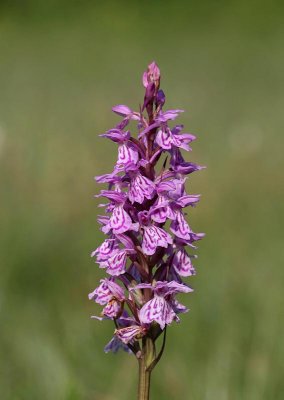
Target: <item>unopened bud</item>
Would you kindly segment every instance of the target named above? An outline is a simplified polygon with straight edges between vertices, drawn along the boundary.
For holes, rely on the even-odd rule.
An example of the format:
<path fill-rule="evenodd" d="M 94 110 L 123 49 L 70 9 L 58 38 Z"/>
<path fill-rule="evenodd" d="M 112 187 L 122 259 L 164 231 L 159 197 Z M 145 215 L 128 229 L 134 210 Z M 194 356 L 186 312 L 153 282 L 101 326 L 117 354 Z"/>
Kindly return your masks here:
<path fill-rule="evenodd" d="M 148 104 L 153 104 L 154 99 L 155 97 L 155 93 L 156 89 L 155 84 L 156 83 L 152 82 L 151 83 L 150 82 L 146 88 L 144 99 L 144 101 L 142 109 L 143 110 L 146 108 Z"/>
<path fill-rule="evenodd" d="M 143 85 L 146 89 L 148 87 L 149 83 L 153 82 L 155 83 L 156 91 L 159 87 L 160 81 L 160 72 L 159 68 L 155 62 L 153 61 L 152 63 L 148 65 L 147 72 L 146 70 L 143 74 L 142 82 L 143 80 Z"/>
<path fill-rule="evenodd" d="M 163 90 L 159 89 L 161 90 L 158 90 L 156 97 L 156 107 L 160 107 L 161 108 L 165 103 L 165 95 L 163 91 Z"/>

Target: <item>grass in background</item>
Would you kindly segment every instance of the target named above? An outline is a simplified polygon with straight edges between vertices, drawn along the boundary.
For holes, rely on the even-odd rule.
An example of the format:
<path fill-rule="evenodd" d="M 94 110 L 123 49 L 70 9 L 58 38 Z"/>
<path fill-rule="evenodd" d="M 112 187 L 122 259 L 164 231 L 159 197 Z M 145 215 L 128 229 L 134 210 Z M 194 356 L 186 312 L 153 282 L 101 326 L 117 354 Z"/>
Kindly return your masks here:
<path fill-rule="evenodd" d="M 99 190 L 92 177 L 110 170 L 116 156 L 115 146 L 98 138 L 98 134 L 112 126 L 118 118 L 109 111 L 112 105 L 121 103 L 136 108 L 144 95 L 139 79 L 147 64 L 154 59 L 160 64 L 169 107 L 184 108 L 187 112 L 178 120 L 198 136 L 191 159 L 208 167 L 190 179 L 188 189 L 194 193 L 202 193 L 202 203 L 188 215 L 194 229 L 207 232 L 207 237 L 200 245 L 196 277 L 188 281 L 196 289 L 187 303 L 192 311 L 182 318 L 182 323 L 169 329 L 167 348 L 160 364 L 154 373 L 152 399 L 233 400 L 280 400 L 283 395 L 283 289 L 282 247 L 283 186 L 281 182 L 283 163 L 283 94 L 282 73 L 284 65 L 283 46 L 284 33 L 280 21 L 282 7 L 276 2 L 261 6 L 258 2 L 184 2 L 126 3 L 107 2 L 102 5 L 90 3 L 29 1 L 25 6 L 18 2 L 2 3 L 0 22 L 0 103 L 1 233 L 0 313 L 1 317 L 0 378 L 2 400 L 133 400 L 136 392 L 136 361 L 127 355 L 104 355 L 102 348 L 112 335 L 113 325 L 91 321 L 88 317 L 101 309 L 87 300 L 87 293 L 94 288 L 102 274 L 88 255 L 102 240 L 96 221 L 96 201 L 91 197 Z"/>

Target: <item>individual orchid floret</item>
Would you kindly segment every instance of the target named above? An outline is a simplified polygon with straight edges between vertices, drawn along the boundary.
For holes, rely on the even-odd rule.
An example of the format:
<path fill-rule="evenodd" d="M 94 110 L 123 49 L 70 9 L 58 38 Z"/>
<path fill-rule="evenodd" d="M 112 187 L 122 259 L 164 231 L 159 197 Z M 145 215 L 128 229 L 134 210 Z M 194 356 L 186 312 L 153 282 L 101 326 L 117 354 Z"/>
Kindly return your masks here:
<path fill-rule="evenodd" d="M 143 231 L 142 250 L 144 254 L 149 255 L 153 255 L 158 247 L 162 247 L 167 248 L 169 244 L 173 243 L 172 236 L 163 229 L 155 225 L 150 222 L 150 216 L 148 212 L 144 211 L 138 213 L 138 217 L 141 227 Z"/>
<path fill-rule="evenodd" d="M 101 283 L 98 288 L 96 288 L 93 292 L 89 294 L 89 299 L 93 299 L 94 300 L 99 304 L 104 305 L 106 304 L 114 297 L 121 301 L 125 299 L 123 289 L 112 279 L 101 279 L 100 281 Z"/>
<path fill-rule="evenodd" d="M 118 248 L 119 248 L 116 240 L 114 239 L 106 239 L 98 248 L 91 253 L 91 257 L 92 257 L 96 256 L 98 261 L 103 261 L 109 259 L 113 254 L 117 252 Z"/>
<path fill-rule="evenodd" d="M 125 268 L 127 260 L 127 251 L 125 250 L 120 250 L 115 254 L 111 257 L 110 257 L 106 263 L 107 265 L 107 273 L 113 276 L 117 276 L 122 274 L 125 273 Z"/>
<path fill-rule="evenodd" d="M 165 150 L 169 150 L 173 147 L 181 148 L 187 151 L 191 150 L 188 144 L 194 140 L 195 140 L 195 136 L 191 134 L 179 134 L 182 128 L 182 125 L 177 126 L 172 129 L 170 129 L 167 125 L 163 125 L 158 131 L 157 133 L 156 140 L 157 143 L 161 148 Z"/>
<path fill-rule="evenodd" d="M 110 279 L 102 279 L 99 287 L 95 289 L 92 293 L 89 294 L 89 299 L 95 300 L 98 304 L 105 305 L 102 314 L 110 318 L 116 318 L 120 315 L 123 310 L 123 303 L 125 299 L 124 292 L 122 288 L 116 283 Z"/>
<path fill-rule="evenodd" d="M 190 220 L 191 215 L 187 216 L 186 207 L 191 211 L 201 199 L 199 195 L 187 193 L 186 186 L 190 174 L 204 168 L 185 159 L 183 153 L 191 150 L 190 145 L 196 138 L 192 133 L 183 133 L 183 125 L 179 124 L 172 127 L 172 122 L 184 111 L 178 108 L 163 110 L 167 98 L 160 86 L 161 74 L 156 62 L 151 62 L 143 75 L 144 96 L 137 111 L 123 104 L 116 105 L 111 109 L 122 119 L 119 123 L 100 136 L 109 139 L 118 151 L 117 160 L 108 173 L 96 177 L 96 181 L 107 185 L 95 198 L 104 199 L 97 204 L 104 212 L 97 219 L 105 236 L 103 242 L 91 253 L 99 267 L 108 277 L 100 280 L 99 285 L 88 297 L 102 308 L 101 315 L 93 318 L 101 321 L 111 320 L 115 326 L 113 337 L 105 347 L 105 352 L 116 352 L 121 349 L 134 354 L 139 363 L 140 373 L 140 381 L 138 395 L 138 400 L 148 400 L 150 373 L 160 359 L 165 347 L 167 325 L 180 321 L 179 315 L 188 311 L 187 306 L 180 303 L 176 297 L 181 293 L 189 293 L 193 290 L 183 282 L 184 278 L 192 278 L 196 273 L 192 261 L 197 257 L 187 250 L 196 251 L 195 242 L 203 238 L 204 233 L 196 233 L 192 230 Z M 162 347 L 157 351 L 157 339 L 162 335 Z M 135 133 L 129 121 L 133 121 L 137 125 Z"/>
<path fill-rule="evenodd" d="M 185 277 L 191 276 L 196 274 L 195 270 L 192 264 L 190 256 L 187 254 L 186 250 L 182 247 L 180 247 L 175 253 L 173 258 L 172 261 L 172 266 L 175 270 L 180 276 Z"/>
<path fill-rule="evenodd" d="M 115 330 L 115 334 L 123 343 L 127 344 L 132 342 L 135 340 L 141 339 L 147 332 L 147 329 L 144 327 L 136 325 L 131 326 Z"/>
<path fill-rule="evenodd" d="M 192 231 L 189 225 L 184 216 L 183 212 L 179 209 L 175 211 L 176 218 L 171 222 L 170 229 L 175 235 L 176 236 L 182 239 L 189 240 L 190 240 L 191 235 Z"/>
<path fill-rule="evenodd" d="M 172 157 L 170 163 L 173 170 L 175 173 L 180 174 L 187 175 L 199 170 L 203 169 L 204 167 L 191 162 L 186 162 L 183 157 L 179 149 L 177 148 L 173 148 L 172 153 Z"/>
<path fill-rule="evenodd" d="M 139 158 L 138 153 L 133 144 L 129 140 L 130 136 L 130 132 L 128 131 L 125 132 L 120 129 L 115 128 L 108 131 L 104 134 L 100 135 L 100 136 L 109 138 L 111 140 L 119 144 L 118 149 L 118 153 L 117 166 L 124 165 L 128 165 L 126 164 L 132 163 L 135 165 L 138 161 Z"/>
<path fill-rule="evenodd" d="M 155 184 L 149 179 L 141 174 L 138 169 L 134 172 L 134 171 L 129 173 L 131 179 L 130 183 L 129 192 L 128 196 L 131 203 L 138 202 L 136 203 L 142 204 L 144 201 L 144 199 L 150 199 L 152 198 L 155 191 Z"/>
<path fill-rule="evenodd" d="M 124 209 L 122 204 L 118 204 L 114 209 L 114 210 L 109 222 L 109 228 L 116 234 L 123 233 L 131 229 L 132 228 L 133 230 L 133 223 L 130 216 L 128 214 Z"/>
<path fill-rule="evenodd" d="M 138 223 L 133 223 L 131 218 L 127 212 L 124 208 L 124 204 L 126 200 L 125 194 L 113 191 L 103 191 L 100 196 L 104 196 L 108 198 L 112 201 L 114 205 L 111 216 L 105 225 L 102 229 L 104 233 L 109 233 L 111 230 L 115 234 L 121 234 L 131 229 L 136 230 L 138 229 Z"/>
<path fill-rule="evenodd" d="M 170 120 L 173 120 L 177 118 L 180 113 L 184 112 L 184 110 L 181 110 L 178 109 L 174 110 L 170 110 L 163 112 L 161 111 L 157 116 L 155 119 L 157 121 L 161 123 L 164 123 Z"/>
<path fill-rule="evenodd" d="M 157 223 L 165 223 L 167 219 L 171 220 L 175 219 L 175 214 L 171 208 L 169 199 L 165 194 L 161 193 L 159 193 L 158 198 L 152 210 L 151 215 L 152 220 L 156 222 Z"/>
<path fill-rule="evenodd" d="M 112 107 L 112 111 L 121 116 L 125 117 L 129 119 L 138 120 L 138 121 L 140 120 L 140 116 L 139 113 L 132 111 L 128 106 L 124 105 L 119 105 Z"/>
<path fill-rule="evenodd" d="M 174 282 L 166 282 L 158 281 L 154 286 L 147 284 L 141 284 L 136 287 L 147 288 L 153 289 L 154 297 L 143 306 L 140 311 L 139 314 L 140 321 L 145 324 L 149 324 L 154 321 L 158 323 L 163 331 L 165 325 L 171 324 L 173 320 L 179 321 L 176 313 L 177 309 L 173 296 L 178 293 L 187 293 L 193 290 L 185 285 Z"/>

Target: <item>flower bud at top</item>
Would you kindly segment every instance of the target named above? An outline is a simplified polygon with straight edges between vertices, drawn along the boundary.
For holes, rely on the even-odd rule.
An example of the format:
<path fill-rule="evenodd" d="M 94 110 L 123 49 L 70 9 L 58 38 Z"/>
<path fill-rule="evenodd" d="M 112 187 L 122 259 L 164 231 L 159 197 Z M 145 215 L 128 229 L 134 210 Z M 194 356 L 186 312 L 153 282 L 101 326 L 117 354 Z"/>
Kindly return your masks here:
<path fill-rule="evenodd" d="M 160 83 L 160 70 L 156 63 L 153 61 L 152 63 L 148 65 L 147 72 L 146 70 L 143 74 L 142 82 L 143 80 L 143 85 L 146 89 L 149 84 L 149 83 L 154 82 L 155 84 L 156 90 L 158 90 Z"/>

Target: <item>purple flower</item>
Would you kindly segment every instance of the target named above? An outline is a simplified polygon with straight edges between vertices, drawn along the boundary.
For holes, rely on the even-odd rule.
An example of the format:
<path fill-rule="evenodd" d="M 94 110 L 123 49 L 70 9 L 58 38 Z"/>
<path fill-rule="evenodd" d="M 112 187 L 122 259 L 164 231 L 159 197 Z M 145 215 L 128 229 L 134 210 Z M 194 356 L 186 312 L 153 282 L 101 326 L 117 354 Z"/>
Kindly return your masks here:
<path fill-rule="evenodd" d="M 185 111 L 183 110 L 175 109 L 177 110 L 170 110 L 163 112 L 161 111 L 157 116 L 155 120 L 160 122 L 163 123 L 168 121 L 169 120 L 174 120 L 179 114 L 180 113 Z"/>
<path fill-rule="evenodd" d="M 185 150 L 190 150 L 190 148 L 187 144 L 194 140 L 195 140 L 195 136 L 190 134 L 179 134 L 182 128 L 182 125 L 177 126 L 171 130 L 167 125 L 163 125 L 157 132 L 156 141 L 159 146 L 165 150 L 169 150 L 173 147 L 183 148 Z"/>
<path fill-rule="evenodd" d="M 117 165 L 126 165 L 130 163 L 136 164 L 138 161 L 138 152 L 132 147 L 126 144 L 121 144 L 118 149 L 118 156 Z"/>
<path fill-rule="evenodd" d="M 127 258 L 127 251 L 125 250 L 121 250 L 108 259 L 107 264 L 107 273 L 113 276 L 117 276 L 122 274 L 125 273 L 125 269 Z"/>
<path fill-rule="evenodd" d="M 96 256 L 98 261 L 101 261 L 106 260 L 110 257 L 117 251 L 118 247 L 118 245 L 115 239 L 106 239 L 98 248 L 91 253 L 91 257 L 92 257 Z"/>
<path fill-rule="evenodd" d="M 124 210 L 123 204 L 117 204 L 114 208 L 111 216 L 108 222 L 103 229 L 103 233 L 108 233 L 111 229 L 114 234 L 120 234 L 128 231 L 131 229 L 135 230 L 137 229 L 137 225 L 133 224 L 132 220 L 128 213 Z"/>
<path fill-rule="evenodd" d="M 178 293 L 187 293 L 192 291 L 192 289 L 182 284 L 175 282 L 165 282 L 159 281 L 153 286 L 145 284 L 136 285 L 139 288 L 151 288 L 155 296 L 143 306 L 140 311 L 139 314 L 140 321 L 145 324 L 149 324 L 154 321 L 158 323 L 163 331 L 165 325 L 169 325 L 174 320 L 178 321 L 177 312 L 178 314 L 178 307 L 175 305 L 177 304 L 173 296 Z"/>
<path fill-rule="evenodd" d="M 96 288 L 93 292 L 89 294 L 89 299 L 95 300 L 99 305 L 105 305 L 103 311 L 103 315 L 104 315 L 110 318 L 115 318 L 119 316 L 123 309 L 123 303 L 125 299 L 123 289 L 116 283 L 111 279 L 102 279 L 100 284 L 98 288 Z"/>
<path fill-rule="evenodd" d="M 141 338 L 146 334 L 147 330 L 141 326 L 136 325 L 132 325 L 132 326 L 122 328 L 115 331 L 115 335 L 124 343 L 127 344 L 133 342 L 133 341 Z"/>
<path fill-rule="evenodd" d="M 191 260 L 189 256 L 184 248 L 179 248 L 175 253 L 172 261 L 172 265 L 176 272 L 181 276 L 185 277 L 193 275 L 195 275 L 195 270 L 193 266 L 192 265 Z"/>
<path fill-rule="evenodd" d="M 142 251 L 147 255 L 153 255 L 158 247 L 162 247 L 167 248 L 169 244 L 172 244 L 172 239 L 169 233 L 168 233 L 163 229 L 157 226 L 153 225 L 148 225 L 150 226 L 144 226 L 143 230 L 144 230 L 142 246 Z"/>
<path fill-rule="evenodd" d="M 112 112 L 113 111 L 119 115 L 125 117 L 129 118 L 130 119 L 136 120 L 140 120 L 140 116 L 139 113 L 135 112 L 132 111 L 128 106 L 124 105 L 117 105 L 112 108 Z"/>
<path fill-rule="evenodd" d="M 117 164 L 115 164 L 119 167 L 121 165 L 126 165 L 130 163 L 136 164 L 137 163 L 139 158 L 137 150 L 134 148 L 133 144 L 129 141 L 130 135 L 129 131 L 124 131 L 120 129 L 114 128 L 116 129 L 111 129 L 104 134 L 100 135 L 103 137 L 106 137 L 117 143 L 118 143 L 118 157 Z"/>
<path fill-rule="evenodd" d="M 146 357 L 147 349 L 145 343 L 150 340 L 154 350 L 156 338 L 174 321 L 179 322 L 179 314 L 187 312 L 188 308 L 176 299 L 177 294 L 193 292 L 191 288 L 183 282 L 183 278 L 195 275 L 192 259 L 197 258 L 187 249 L 196 250 L 194 242 L 203 238 L 203 233 L 194 233 L 189 223 L 190 219 L 184 209 L 195 207 L 200 199 L 199 195 L 187 193 L 185 184 L 190 174 L 204 168 L 184 159 L 184 151 L 192 150 L 189 146 L 196 138 L 192 133 L 183 133 L 183 125 L 170 126 L 171 121 L 175 120 L 183 111 L 179 109 L 162 110 L 166 100 L 165 94 L 160 87 L 161 73 L 156 63 L 152 62 L 144 73 L 142 79 L 145 90 L 143 102 L 137 111 L 125 105 L 116 105 L 111 109 L 123 119 L 113 128 L 107 130 L 102 136 L 112 141 L 117 147 L 118 154 L 117 161 L 109 173 L 96 177 L 96 181 L 108 185 L 96 197 L 105 198 L 105 203 L 99 205 L 106 213 L 97 217 L 106 239 L 90 254 L 109 277 L 100 280 L 100 285 L 88 296 L 103 308 L 100 320 L 113 320 L 115 327 L 114 335 L 105 348 L 106 352 L 122 349 L 135 354 L 138 359 L 145 357 L 150 363 L 147 367 L 153 366 L 159 357 L 155 351 Z M 131 119 L 137 126 L 136 134 L 129 128 Z"/>
<path fill-rule="evenodd" d="M 170 201 L 169 200 L 166 196 L 165 194 L 159 194 L 155 206 L 152 210 L 151 215 L 152 220 L 158 223 L 165 223 L 167 219 L 171 219 L 171 220 L 175 219 L 175 215 L 170 205 Z"/>
<path fill-rule="evenodd" d="M 146 199 L 150 199 L 152 198 L 155 191 L 155 184 L 149 179 L 137 171 L 133 176 L 131 180 L 129 190 L 129 194 L 128 196 L 131 203 L 138 202 L 136 203 L 142 204 L 145 198 Z"/>
<path fill-rule="evenodd" d="M 192 231 L 187 222 L 181 210 L 176 210 L 175 213 L 175 220 L 171 222 L 170 228 L 173 233 L 178 237 L 182 239 L 189 240 L 190 240 L 190 235 Z"/>

